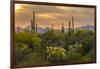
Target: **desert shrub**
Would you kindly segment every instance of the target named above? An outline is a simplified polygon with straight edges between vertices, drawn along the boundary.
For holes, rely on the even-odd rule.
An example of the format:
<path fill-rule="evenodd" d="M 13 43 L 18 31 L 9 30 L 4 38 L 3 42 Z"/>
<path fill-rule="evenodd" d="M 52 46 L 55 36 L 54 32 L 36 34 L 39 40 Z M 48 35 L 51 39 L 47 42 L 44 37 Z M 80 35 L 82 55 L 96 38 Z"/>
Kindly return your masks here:
<path fill-rule="evenodd" d="M 21 43 L 17 45 L 19 45 L 20 46 L 16 46 L 15 49 L 16 61 L 17 61 L 16 64 L 20 62 L 23 58 L 23 57 L 32 51 L 30 50 L 32 49 L 28 48 L 28 45 Z"/>
<path fill-rule="evenodd" d="M 37 34 L 33 33 L 35 34 L 28 32 L 20 32 L 16 33 L 15 39 L 17 44 L 21 43 L 20 42 L 28 45 L 28 47 L 33 49 L 40 46 L 41 39 L 39 38 Z"/>
<path fill-rule="evenodd" d="M 49 30 L 46 32 L 42 34 L 41 34 L 40 38 L 41 36 L 41 44 L 40 42 L 41 48 L 40 47 L 41 51 L 40 49 L 42 55 L 43 53 L 44 57 L 45 58 L 46 58 L 46 54 L 45 50 L 46 52 L 46 47 L 49 46 L 55 46 L 53 47 L 59 46 L 63 46 L 64 42 L 63 40 L 64 38 L 64 34 L 63 33 L 59 31 L 55 31 L 50 29 L 51 30 Z"/>
<path fill-rule="evenodd" d="M 94 37 L 95 39 L 94 34 L 94 32 L 93 31 L 83 30 L 78 30 L 77 32 L 76 30 L 75 37 L 78 39 L 75 41 L 80 42 L 80 40 L 84 48 L 84 52 L 85 54 L 89 52 L 95 44 L 94 41 L 95 43 L 94 39 L 95 41 Z"/>
<path fill-rule="evenodd" d="M 46 54 L 47 52 L 47 59 L 52 63 L 66 62 L 64 61 L 68 59 L 66 54 L 66 50 L 64 48 L 60 47 L 54 47 L 51 46 L 47 47 Z"/>
<path fill-rule="evenodd" d="M 78 43 L 71 45 L 69 46 L 67 54 L 70 60 L 73 61 L 71 60 L 76 60 L 80 58 L 81 58 L 83 50 L 82 47 L 84 46 L 81 44 L 76 44 Z"/>
<path fill-rule="evenodd" d="M 48 46 L 53 46 L 51 45 L 56 46 L 63 45 L 64 43 L 64 34 L 61 32 L 59 31 L 49 30 L 43 34 L 41 38 L 42 38 L 42 43 L 46 43 L 43 45 Z"/>
<path fill-rule="evenodd" d="M 18 62 L 18 66 L 25 65 L 34 64 L 35 65 L 48 64 L 49 64 L 49 61 L 45 60 L 46 59 L 41 58 L 41 55 L 35 52 L 32 52 L 24 56 L 22 60 L 21 60 L 19 64 Z"/>
<path fill-rule="evenodd" d="M 81 44 L 76 43 L 74 44 L 69 46 L 68 51 L 75 52 L 82 52 L 83 45 Z"/>
<path fill-rule="evenodd" d="M 73 34 L 69 34 L 69 32 L 68 32 L 66 33 L 65 33 L 64 46 L 65 49 L 68 50 L 68 48 L 70 45 L 75 43 L 74 37 L 75 39 L 74 34 L 73 32 Z"/>
<path fill-rule="evenodd" d="M 94 42 L 95 42 L 94 39 L 94 33 L 93 31 L 81 30 L 77 30 L 73 32 L 72 31 L 70 35 L 69 32 L 62 33 L 61 31 L 49 30 L 47 32 L 43 33 L 33 32 L 35 31 L 27 32 L 17 32 L 15 35 L 16 47 L 15 45 L 16 55 L 16 64 L 22 65 L 25 64 L 41 64 L 58 63 L 63 63 L 78 62 L 76 63 L 83 61 L 87 61 L 94 59 L 95 59 L 94 54 L 93 56 L 94 52 L 93 45 L 95 45 Z"/>
<path fill-rule="evenodd" d="M 94 39 L 95 41 L 94 36 L 95 38 L 94 33 L 93 31 L 83 30 L 76 30 L 76 31 L 70 34 L 69 33 L 68 31 L 65 35 L 64 43 L 64 47 L 67 51 L 68 49 L 68 47 L 72 44 L 78 43 L 82 43 L 82 44 L 84 47 L 84 52 L 85 54 L 91 50 L 93 46 L 94 45 L 95 45 L 94 41 L 95 43 Z"/>

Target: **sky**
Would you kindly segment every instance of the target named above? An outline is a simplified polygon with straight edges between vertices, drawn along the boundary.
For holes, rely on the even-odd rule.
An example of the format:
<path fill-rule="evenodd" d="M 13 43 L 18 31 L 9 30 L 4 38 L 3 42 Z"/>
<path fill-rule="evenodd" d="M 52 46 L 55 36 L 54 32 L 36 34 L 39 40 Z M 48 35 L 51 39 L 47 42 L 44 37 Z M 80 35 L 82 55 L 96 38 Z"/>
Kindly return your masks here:
<path fill-rule="evenodd" d="M 42 5 L 26 4 L 15 4 L 15 27 L 19 27 L 24 28 L 30 25 L 31 23 L 33 10 L 35 13 L 35 23 L 38 24 L 38 27 L 43 28 L 51 27 L 52 23 L 55 30 L 56 29 L 60 29 L 61 27 L 62 22 L 64 24 L 64 28 L 68 28 L 69 21 L 71 22 L 72 15 L 74 17 L 74 21 L 75 27 L 76 28 L 87 25 L 94 25 L 94 8 L 89 8 L 83 7 L 85 8 L 81 7 L 76 7 L 60 6 L 56 6 L 46 5 Z"/>

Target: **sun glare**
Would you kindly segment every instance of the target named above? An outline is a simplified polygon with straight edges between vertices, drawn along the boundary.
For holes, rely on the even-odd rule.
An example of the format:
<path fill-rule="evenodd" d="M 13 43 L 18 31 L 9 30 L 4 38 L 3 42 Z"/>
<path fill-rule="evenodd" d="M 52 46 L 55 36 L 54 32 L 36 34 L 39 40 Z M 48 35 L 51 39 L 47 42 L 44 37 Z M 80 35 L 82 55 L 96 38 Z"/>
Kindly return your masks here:
<path fill-rule="evenodd" d="M 15 10 L 16 12 L 21 9 L 21 5 L 19 4 L 15 4 Z"/>

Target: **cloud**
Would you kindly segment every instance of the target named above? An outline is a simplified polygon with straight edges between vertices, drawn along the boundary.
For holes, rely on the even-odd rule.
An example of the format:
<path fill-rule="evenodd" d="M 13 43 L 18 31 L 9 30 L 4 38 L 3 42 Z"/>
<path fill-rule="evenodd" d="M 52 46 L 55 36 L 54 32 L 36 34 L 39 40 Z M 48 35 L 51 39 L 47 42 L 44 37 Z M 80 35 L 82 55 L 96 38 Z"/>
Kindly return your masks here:
<path fill-rule="evenodd" d="M 56 18 L 48 13 L 40 13 L 42 14 L 37 14 L 37 17 L 42 18 L 48 19 L 48 18 L 52 19 Z"/>
<path fill-rule="evenodd" d="M 15 11 L 15 20 L 16 26 L 22 26 L 24 27 L 30 24 L 30 20 L 32 19 L 32 12 L 34 11 L 36 16 L 35 19 L 36 19 L 36 23 L 40 25 L 41 25 L 41 27 L 45 26 L 45 27 L 50 25 L 53 24 L 54 24 L 56 28 L 58 26 L 62 23 L 65 23 L 63 24 L 68 25 L 69 20 L 71 20 L 71 17 L 74 16 L 76 25 L 81 26 L 81 25 L 92 24 L 93 26 L 94 22 L 94 8 L 90 8 L 76 7 L 59 6 L 57 6 L 44 5 L 24 4 L 20 4 L 20 8 L 21 7 L 18 11 Z"/>

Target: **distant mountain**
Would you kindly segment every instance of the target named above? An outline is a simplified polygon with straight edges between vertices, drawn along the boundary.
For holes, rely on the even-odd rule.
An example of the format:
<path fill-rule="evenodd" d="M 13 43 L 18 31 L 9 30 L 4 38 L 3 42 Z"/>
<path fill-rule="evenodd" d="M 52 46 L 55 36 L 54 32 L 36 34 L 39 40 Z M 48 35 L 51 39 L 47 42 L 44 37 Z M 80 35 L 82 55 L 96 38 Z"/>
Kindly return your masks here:
<path fill-rule="evenodd" d="M 81 29 L 85 30 L 89 30 L 94 31 L 94 29 L 95 29 L 93 25 L 84 25 L 86 26 L 82 26 Z"/>
<path fill-rule="evenodd" d="M 41 28 L 38 27 L 37 30 L 37 32 L 42 33 L 47 32 L 49 30 Z"/>
<path fill-rule="evenodd" d="M 24 30 L 24 29 L 20 27 L 16 27 L 15 30 L 15 32 L 23 32 Z"/>
<path fill-rule="evenodd" d="M 94 29 L 95 29 L 93 25 L 84 25 L 86 26 L 82 26 L 75 29 L 76 30 L 80 29 L 83 30 L 89 30 L 94 31 Z M 24 29 L 20 27 L 16 27 L 15 30 L 15 32 L 20 32 L 27 31 L 31 31 L 32 30 L 31 26 L 28 26 L 24 28 Z M 46 29 L 38 27 L 37 30 L 37 32 L 42 33 L 49 31 L 47 30 L 49 29 L 45 28 Z M 65 28 L 65 32 L 68 32 L 68 28 Z"/>
<path fill-rule="evenodd" d="M 86 26 L 82 26 L 74 29 L 75 30 L 87 30 L 94 31 L 95 27 L 92 25 L 84 25 Z M 69 29 L 67 28 L 65 28 L 65 32 L 68 32 Z"/>
<path fill-rule="evenodd" d="M 64 31 L 67 32 L 70 30 L 67 28 L 65 28 Z"/>
<path fill-rule="evenodd" d="M 28 26 L 24 28 L 24 31 L 29 31 L 29 33 L 32 29 L 31 26 Z"/>
<path fill-rule="evenodd" d="M 48 30 L 43 28 L 37 27 L 37 32 L 42 33 L 43 33 L 47 31 Z M 33 30 L 32 29 L 31 26 L 26 26 L 28 27 L 24 28 L 24 30 L 29 31 Z"/>

